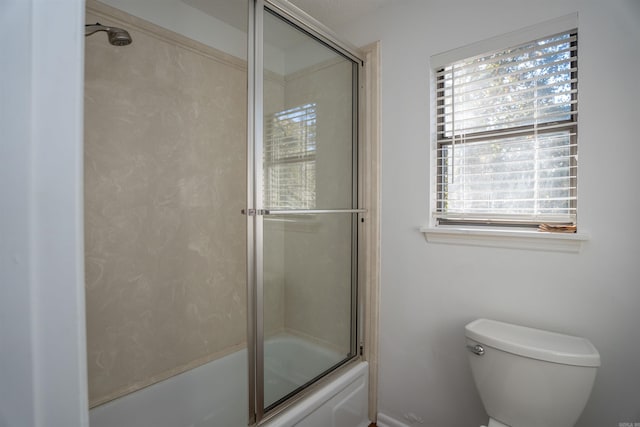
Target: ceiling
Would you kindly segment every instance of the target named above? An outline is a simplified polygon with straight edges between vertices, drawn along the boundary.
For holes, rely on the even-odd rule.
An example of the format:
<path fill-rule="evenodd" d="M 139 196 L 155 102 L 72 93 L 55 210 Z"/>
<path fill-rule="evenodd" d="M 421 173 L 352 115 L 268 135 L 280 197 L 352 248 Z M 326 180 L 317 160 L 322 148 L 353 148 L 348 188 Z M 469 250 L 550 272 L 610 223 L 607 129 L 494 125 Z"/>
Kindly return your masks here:
<path fill-rule="evenodd" d="M 349 22 L 378 9 L 399 0 L 289 0 L 289 2 L 301 9 L 331 29 L 336 29 Z M 182 0 L 183 2 L 246 32 L 247 22 L 247 0 Z"/>

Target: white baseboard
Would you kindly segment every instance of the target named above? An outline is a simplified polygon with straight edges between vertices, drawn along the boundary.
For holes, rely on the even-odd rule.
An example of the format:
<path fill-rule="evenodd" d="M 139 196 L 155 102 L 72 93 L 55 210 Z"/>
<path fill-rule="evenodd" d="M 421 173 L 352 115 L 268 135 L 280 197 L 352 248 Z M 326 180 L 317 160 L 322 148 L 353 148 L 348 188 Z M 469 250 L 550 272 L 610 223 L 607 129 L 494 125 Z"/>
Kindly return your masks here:
<path fill-rule="evenodd" d="M 391 417 L 382 413 L 378 413 L 377 416 L 377 423 L 376 423 L 378 427 L 410 427 L 410 426 Z"/>

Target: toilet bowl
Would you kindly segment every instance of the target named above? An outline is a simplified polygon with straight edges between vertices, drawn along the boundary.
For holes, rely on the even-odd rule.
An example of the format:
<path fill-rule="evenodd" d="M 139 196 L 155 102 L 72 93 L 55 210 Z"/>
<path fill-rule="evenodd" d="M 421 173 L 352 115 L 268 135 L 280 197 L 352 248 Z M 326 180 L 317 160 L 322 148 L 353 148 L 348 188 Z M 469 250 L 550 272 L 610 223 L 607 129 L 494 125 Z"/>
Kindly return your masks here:
<path fill-rule="evenodd" d="M 484 406 L 490 418 L 487 427 L 573 427 L 584 408 L 589 397 L 600 361 L 600 355 L 594 346 L 587 339 L 485 319 L 478 319 L 465 326 L 465 334 L 469 360 L 474 380 Z"/>

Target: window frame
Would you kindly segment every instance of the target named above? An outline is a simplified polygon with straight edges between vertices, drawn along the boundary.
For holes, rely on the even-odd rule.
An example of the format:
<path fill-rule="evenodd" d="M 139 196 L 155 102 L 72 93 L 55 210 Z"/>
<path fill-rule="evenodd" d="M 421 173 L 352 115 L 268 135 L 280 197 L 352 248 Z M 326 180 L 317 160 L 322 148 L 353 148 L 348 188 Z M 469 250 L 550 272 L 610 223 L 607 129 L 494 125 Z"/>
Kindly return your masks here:
<path fill-rule="evenodd" d="M 432 219 L 436 226 L 460 226 L 537 228 L 543 223 L 547 224 L 555 222 L 526 219 L 524 214 L 520 219 L 516 216 L 504 217 L 495 212 L 486 214 L 487 218 L 447 218 L 442 217 L 445 212 L 445 201 L 443 195 L 446 191 L 447 182 L 445 180 L 446 159 L 441 153 L 446 147 L 473 142 L 513 138 L 515 131 L 519 137 L 569 131 L 569 169 L 577 172 L 569 174 L 569 210 L 573 212 L 574 221 L 571 225 L 576 225 L 578 209 L 577 191 L 578 97 L 578 54 L 577 50 L 578 42 L 577 16 L 570 15 L 559 19 L 542 24 L 540 30 L 533 27 L 524 30 L 515 37 L 518 42 L 508 42 L 507 39 L 514 38 L 513 34 L 477 43 L 476 46 L 461 48 L 457 58 L 451 59 L 451 51 L 443 54 L 448 60 L 439 60 L 440 64 L 431 67 L 434 75 L 432 100 L 434 147 L 432 151 L 436 159 L 431 175 L 434 180 L 432 206 Z M 445 99 L 438 99 L 438 94 L 444 91 L 446 78 L 443 73 L 447 67 L 457 62 L 488 54 L 492 52 L 511 49 L 523 44 L 535 42 L 537 40 L 553 37 L 561 32 L 575 38 L 570 43 L 570 47 L 576 49 L 570 51 L 571 85 L 571 112 L 568 119 L 551 122 L 544 122 L 544 127 L 540 130 L 534 125 L 524 125 L 469 133 L 464 136 L 472 141 L 461 140 L 454 143 L 452 138 L 446 135 Z M 481 50 L 477 47 L 494 44 L 492 49 Z M 566 26 L 566 22 L 572 23 L 558 32 L 558 23 Z M 546 27 L 554 28 L 554 32 L 544 33 Z M 527 33 L 536 33 L 535 37 L 525 38 Z M 566 221 L 559 222 L 567 225 Z"/>

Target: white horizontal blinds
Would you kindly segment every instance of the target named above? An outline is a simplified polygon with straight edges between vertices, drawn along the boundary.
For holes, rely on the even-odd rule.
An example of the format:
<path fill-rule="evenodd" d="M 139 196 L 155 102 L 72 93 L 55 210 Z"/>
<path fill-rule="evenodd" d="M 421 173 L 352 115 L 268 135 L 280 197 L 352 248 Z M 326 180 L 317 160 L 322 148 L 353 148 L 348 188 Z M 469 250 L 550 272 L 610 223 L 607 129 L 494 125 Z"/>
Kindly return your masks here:
<path fill-rule="evenodd" d="M 576 214 L 577 142 L 577 34 L 575 30 L 527 43 L 511 48 L 457 61 L 438 70 L 436 74 L 437 132 L 437 196 L 435 217 L 442 222 L 448 220 L 465 221 L 533 223 L 575 223 Z"/>
<path fill-rule="evenodd" d="M 277 209 L 314 209 L 316 204 L 316 103 L 311 103 L 282 111 L 275 114 L 265 120 L 264 151 L 264 200 L 266 208 Z"/>

